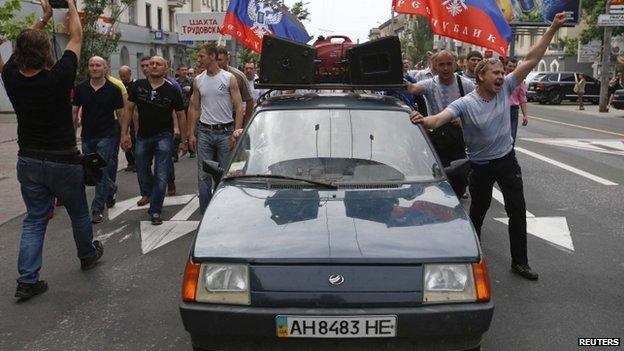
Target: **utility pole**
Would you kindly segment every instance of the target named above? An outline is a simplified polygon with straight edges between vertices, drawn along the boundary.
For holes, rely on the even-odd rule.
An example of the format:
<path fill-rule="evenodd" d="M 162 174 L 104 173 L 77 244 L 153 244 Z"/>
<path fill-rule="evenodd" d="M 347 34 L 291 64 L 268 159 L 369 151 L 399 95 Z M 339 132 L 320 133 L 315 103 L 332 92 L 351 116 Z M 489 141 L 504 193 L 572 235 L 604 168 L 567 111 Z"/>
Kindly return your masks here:
<path fill-rule="evenodd" d="M 611 49 L 612 26 L 604 26 L 603 49 L 602 57 L 601 74 L 600 97 L 599 108 L 599 112 L 608 112 L 608 88 L 610 67 Z M 609 14 L 609 0 L 606 3 L 606 11 L 605 13 Z"/>

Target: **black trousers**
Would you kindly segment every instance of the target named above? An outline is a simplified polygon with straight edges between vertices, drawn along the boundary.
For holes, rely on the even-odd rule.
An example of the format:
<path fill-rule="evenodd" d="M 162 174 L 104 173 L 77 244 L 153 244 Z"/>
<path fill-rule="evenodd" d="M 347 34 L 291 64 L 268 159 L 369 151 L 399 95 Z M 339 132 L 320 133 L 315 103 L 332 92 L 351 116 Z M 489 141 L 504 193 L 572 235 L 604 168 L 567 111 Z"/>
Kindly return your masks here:
<path fill-rule="evenodd" d="M 528 260 L 527 256 L 526 207 L 523 191 L 523 184 L 521 170 L 513 150 L 510 153 L 499 159 L 492 160 L 485 164 L 478 164 L 471 162 L 472 169 L 469 178 L 469 186 L 471 198 L 470 217 L 479 237 L 484 219 L 492 199 L 492 189 L 495 181 L 499 186 L 504 198 L 506 212 L 509 218 L 508 226 L 512 263 L 527 264 Z"/>

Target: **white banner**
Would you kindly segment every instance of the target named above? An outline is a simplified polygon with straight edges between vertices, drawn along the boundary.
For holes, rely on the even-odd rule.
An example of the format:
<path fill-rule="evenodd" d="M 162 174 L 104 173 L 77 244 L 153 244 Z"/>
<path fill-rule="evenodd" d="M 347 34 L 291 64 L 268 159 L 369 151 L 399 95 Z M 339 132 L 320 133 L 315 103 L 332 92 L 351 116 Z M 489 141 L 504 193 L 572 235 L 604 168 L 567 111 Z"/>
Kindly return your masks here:
<path fill-rule="evenodd" d="M 201 13 L 176 13 L 177 29 L 180 41 L 207 41 L 218 40 L 220 35 L 219 32 L 224 20 L 225 14 L 224 12 L 203 12 Z"/>
<path fill-rule="evenodd" d="M 593 40 L 586 44 L 578 43 L 577 58 L 577 63 L 586 63 L 599 62 L 601 57 L 602 45 L 601 41 L 597 40 Z"/>

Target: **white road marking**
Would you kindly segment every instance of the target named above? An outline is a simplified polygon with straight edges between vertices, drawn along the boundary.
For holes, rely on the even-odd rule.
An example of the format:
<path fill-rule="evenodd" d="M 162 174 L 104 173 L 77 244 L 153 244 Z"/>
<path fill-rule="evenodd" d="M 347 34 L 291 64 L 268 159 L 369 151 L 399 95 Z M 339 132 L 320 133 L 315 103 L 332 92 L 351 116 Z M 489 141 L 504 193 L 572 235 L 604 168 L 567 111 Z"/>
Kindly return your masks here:
<path fill-rule="evenodd" d="M 617 136 L 624 137 L 624 134 L 615 132 L 598 129 L 594 128 L 577 125 L 558 121 L 551 120 L 549 119 L 532 116 L 529 116 L 529 118 L 551 123 L 556 124 L 564 125 L 576 128 L 594 131 Z"/>
<path fill-rule="evenodd" d="M 99 229 L 97 233 L 100 235 L 95 236 L 94 239 L 97 240 L 102 241 L 100 242 L 104 243 L 112 236 L 116 234 L 120 233 L 124 231 L 128 226 L 127 224 L 123 226 L 114 230 L 114 231 L 104 234 L 99 234 L 100 230 Z"/>
<path fill-rule="evenodd" d="M 160 225 L 152 225 L 150 221 L 141 221 L 140 225 L 141 235 L 141 245 L 142 253 L 145 254 L 193 231 L 197 229 L 200 221 L 165 221 Z"/>
<path fill-rule="evenodd" d="M 528 211 L 526 212 L 527 220 L 527 233 L 547 241 L 559 248 L 562 248 L 568 251 L 574 251 L 574 247 L 566 217 L 536 217 Z M 493 188 L 492 197 L 504 206 L 504 199 L 502 193 L 497 188 Z M 508 225 L 509 218 L 494 218 L 495 220 Z"/>
<path fill-rule="evenodd" d="M 549 163 L 553 165 L 569 171 L 604 185 L 608 185 L 610 186 L 618 184 L 592 174 L 571 166 L 536 153 L 519 147 L 515 147 L 515 150 L 522 153 Z"/>
<path fill-rule="evenodd" d="M 164 208 L 166 206 L 170 206 L 183 205 L 188 203 L 192 198 L 196 196 L 197 195 L 191 194 L 190 195 L 170 196 L 165 197 L 163 204 Z M 135 204 L 133 207 L 129 208 L 129 210 L 146 210 L 149 208 L 149 204 L 142 206 L 137 206 L 135 202 Z"/>
<path fill-rule="evenodd" d="M 200 205 L 198 197 L 194 197 L 186 206 L 171 219 L 173 221 L 185 221 L 198 209 Z"/>
<path fill-rule="evenodd" d="M 115 219 L 117 217 L 134 206 L 136 206 L 136 202 L 142 197 L 138 196 L 140 197 L 136 197 L 121 201 L 116 203 L 114 207 L 110 208 L 108 211 L 108 219 L 111 220 Z"/>
<path fill-rule="evenodd" d="M 619 139 L 580 139 L 558 138 L 520 138 L 524 140 L 549 145 L 551 145 L 576 149 L 615 155 L 624 156 L 624 141 Z"/>

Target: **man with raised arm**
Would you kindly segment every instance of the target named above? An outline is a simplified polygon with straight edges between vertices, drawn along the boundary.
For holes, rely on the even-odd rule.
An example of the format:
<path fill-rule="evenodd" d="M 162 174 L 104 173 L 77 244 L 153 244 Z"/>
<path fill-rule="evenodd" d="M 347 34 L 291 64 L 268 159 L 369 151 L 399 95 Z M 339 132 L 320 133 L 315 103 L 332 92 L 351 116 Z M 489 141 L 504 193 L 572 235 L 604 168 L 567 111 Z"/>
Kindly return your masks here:
<path fill-rule="evenodd" d="M 497 59 L 487 59 L 480 62 L 476 68 L 477 88 L 471 93 L 455 101 L 438 114 L 425 118 L 417 112 L 412 112 L 410 119 L 414 124 L 421 124 L 427 128 L 435 128 L 456 119 L 461 119 L 468 157 L 472 167 L 470 178 L 470 192 L 471 196 L 470 217 L 479 237 L 484 218 L 491 202 L 494 181 L 498 183 L 505 200 L 505 207 L 509 220 L 510 245 L 512 260 L 511 267 L 514 272 L 527 279 L 538 280 L 538 274 L 532 270 L 528 263 L 527 250 L 526 211 L 521 170 L 514 153 L 510 128 L 510 107 L 509 98 L 515 88 L 524 80 L 526 76 L 539 62 L 558 29 L 566 22 L 565 13 L 559 13 L 554 18 L 552 24 L 513 73 L 506 76 L 502 63 Z"/>

